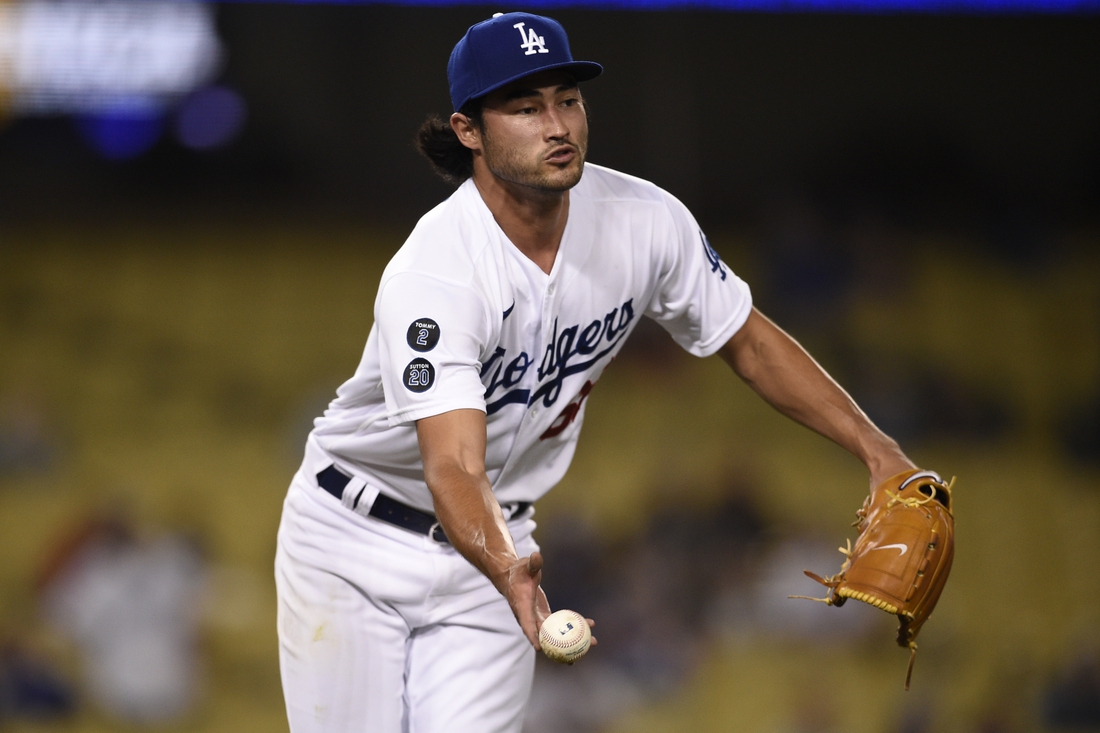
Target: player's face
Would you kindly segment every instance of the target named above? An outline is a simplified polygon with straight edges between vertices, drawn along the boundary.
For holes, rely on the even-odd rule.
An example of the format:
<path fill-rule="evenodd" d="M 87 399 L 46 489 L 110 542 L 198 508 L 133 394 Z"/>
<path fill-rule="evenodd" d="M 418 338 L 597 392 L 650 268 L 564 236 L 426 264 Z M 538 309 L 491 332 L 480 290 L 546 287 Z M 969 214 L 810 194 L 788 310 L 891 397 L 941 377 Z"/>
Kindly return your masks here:
<path fill-rule="evenodd" d="M 543 191 L 564 191 L 576 185 L 581 177 L 588 144 L 587 118 L 579 88 L 569 75 L 555 71 L 547 71 L 522 79 L 487 96 L 483 108 L 483 126 L 481 132 L 481 147 L 485 166 L 498 178 L 514 184 Z"/>

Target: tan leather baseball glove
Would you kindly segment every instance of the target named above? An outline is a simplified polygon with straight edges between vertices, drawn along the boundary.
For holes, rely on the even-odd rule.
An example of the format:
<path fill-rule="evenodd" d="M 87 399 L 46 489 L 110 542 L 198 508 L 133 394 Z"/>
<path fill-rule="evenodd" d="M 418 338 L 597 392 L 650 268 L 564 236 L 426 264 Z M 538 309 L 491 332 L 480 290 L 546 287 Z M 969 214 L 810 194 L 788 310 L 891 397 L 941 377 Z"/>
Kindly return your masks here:
<path fill-rule="evenodd" d="M 805 574 L 831 590 L 827 598 L 811 599 L 839 607 L 850 597 L 898 616 L 900 622 L 896 643 L 911 650 L 904 688 L 908 691 L 917 646 L 914 639 L 936 605 L 950 572 L 954 551 L 954 528 L 952 489 L 955 479 L 946 484 L 935 471 L 911 470 L 894 476 L 873 489 L 857 513 L 858 536 L 855 543 L 839 550 L 847 556 L 838 574 L 824 577 L 807 570 Z"/>

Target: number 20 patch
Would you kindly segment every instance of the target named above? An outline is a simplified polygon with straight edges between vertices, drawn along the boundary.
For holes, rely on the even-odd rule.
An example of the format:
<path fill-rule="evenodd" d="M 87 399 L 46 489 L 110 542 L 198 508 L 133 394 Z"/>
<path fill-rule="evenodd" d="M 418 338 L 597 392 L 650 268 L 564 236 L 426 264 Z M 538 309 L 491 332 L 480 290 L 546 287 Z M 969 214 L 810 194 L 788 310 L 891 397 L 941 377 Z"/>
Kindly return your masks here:
<path fill-rule="evenodd" d="M 417 393 L 425 392 L 433 385 L 435 377 L 435 368 L 428 360 L 421 358 L 415 358 L 406 367 L 403 374 L 403 383 L 408 390 Z"/>

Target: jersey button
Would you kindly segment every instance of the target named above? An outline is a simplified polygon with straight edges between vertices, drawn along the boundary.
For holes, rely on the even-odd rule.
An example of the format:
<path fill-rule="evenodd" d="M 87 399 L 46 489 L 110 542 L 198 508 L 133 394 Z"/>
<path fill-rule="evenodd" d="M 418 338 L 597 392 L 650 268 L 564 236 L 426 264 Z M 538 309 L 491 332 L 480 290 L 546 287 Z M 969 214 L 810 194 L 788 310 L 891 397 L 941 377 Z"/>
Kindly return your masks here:
<path fill-rule="evenodd" d="M 547 293 L 551 295 L 553 295 L 555 291 L 555 286 L 552 284 L 550 284 L 547 289 Z"/>

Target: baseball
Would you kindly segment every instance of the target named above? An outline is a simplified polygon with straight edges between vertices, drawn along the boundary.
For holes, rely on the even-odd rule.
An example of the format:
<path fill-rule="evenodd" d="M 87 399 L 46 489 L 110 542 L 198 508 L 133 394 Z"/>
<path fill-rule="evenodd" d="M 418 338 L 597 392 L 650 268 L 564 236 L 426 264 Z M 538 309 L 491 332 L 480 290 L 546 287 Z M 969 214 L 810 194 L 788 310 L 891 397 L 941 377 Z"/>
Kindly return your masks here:
<path fill-rule="evenodd" d="M 587 652 L 591 642 L 591 630 L 585 618 L 575 611 L 563 609 L 553 613 L 542 624 L 539 636 L 541 648 L 546 656 L 556 661 L 571 664 Z"/>

